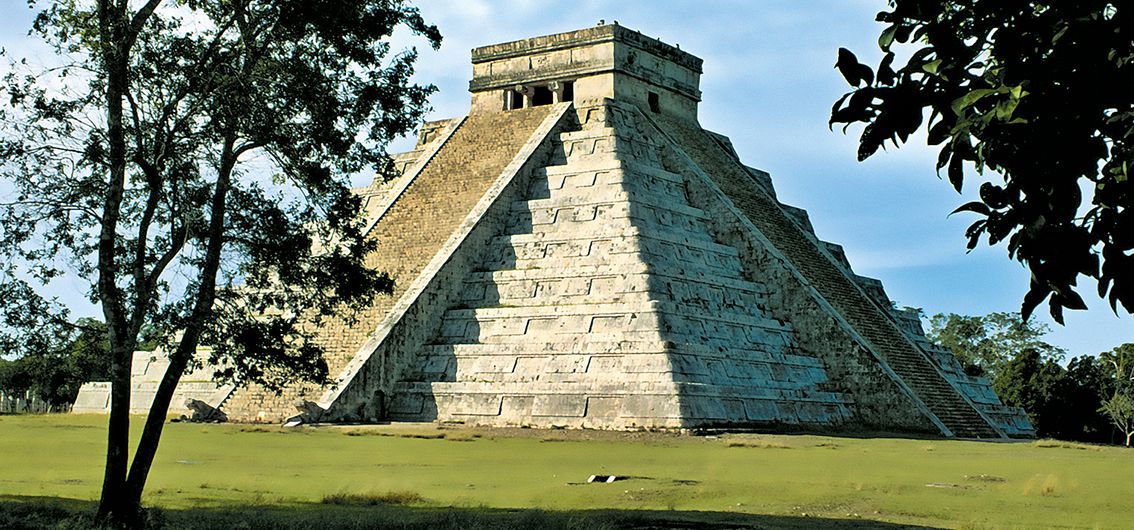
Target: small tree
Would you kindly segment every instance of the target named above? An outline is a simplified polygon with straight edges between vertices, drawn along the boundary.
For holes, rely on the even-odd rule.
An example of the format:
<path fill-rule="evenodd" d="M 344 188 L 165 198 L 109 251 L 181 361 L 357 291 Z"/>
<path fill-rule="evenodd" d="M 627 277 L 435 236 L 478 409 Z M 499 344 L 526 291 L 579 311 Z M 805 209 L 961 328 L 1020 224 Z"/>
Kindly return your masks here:
<path fill-rule="evenodd" d="M 1129 447 L 1134 436 L 1134 398 L 1126 394 L 1115 394 L 1110 400 L 1105 403 L 1101 409 L 1112 420 L 1113 424 L 1125 434 L 1125 445 Z"/>
<path fill-rule="evenodd" d="M 212 344 L 213 363 L 229 367 L 220 377 L 275 386 L 297 378 L 326 383 L 328 370 L 309 334 L 321 316 L 358 310 L 392 286 L 389 277 L 364 266 L 374 244 L 364 236 L 359 201 L 349 190 L 349 175 L 369 167 L 388 175 L 393 170 L 384 145 L 419 123 L 432 88 L 411 84 L 415 52 L 392 54 L 384 39 L 403 26 L 439 46 L 440 34 L 400 0 L 58 0 L 37 17 L 35 30 L 72 62 L 56 70 L 62 82 L 51 84 L 11 63 L 1 91 L 0 172 L 12 191 L 0 210 L 0 253 L 13 258 L 0 265 L 0 331 L 27 350 L 66 321 L 66 310 L 36 288 L 66 272 L 91 280 L 91 299 L 99 304 L 106 324 L 112 388 L 105 471 L 98 513 L 103 520 L 130 525 L 139 522 L 139 504 L 173 392 L 201 342 Z M 171 362 L 159 385 L 131 462 L 128 449 L 131 358 L 146 327 L 180 332 L 163 337 Z"/>
<path fill-rule="evenodd" d="M 1100 354 L 1100 359 L 1112 369 L 1111 374 L 1113 378 L 1114 394 L 1100 409 L 1111 419 L 1112 423 L 1126 435 L 1126 445 L 1130 446 L 1132 437 L 1134 437 L 1134 343 L 1128 343 L 1119 346 L 1110 351 Z"/>

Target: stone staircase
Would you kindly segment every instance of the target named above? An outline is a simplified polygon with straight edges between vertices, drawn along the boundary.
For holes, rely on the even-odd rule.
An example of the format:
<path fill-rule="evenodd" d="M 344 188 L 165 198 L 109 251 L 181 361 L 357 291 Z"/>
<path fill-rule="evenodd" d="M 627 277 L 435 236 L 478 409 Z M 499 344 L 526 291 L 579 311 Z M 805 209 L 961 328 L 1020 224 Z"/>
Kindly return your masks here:
<path fill-rule="evenodd" d="M 706 133 L 690 124 L 658 116 L 657 120 L 682 149 L 720 188 L 747 217 L 811 284 L 875 350 L 904 382 L 955 436 L 967 438 L 997 438 L 1001 436 L 944 378 L 922 352 L 917 351 L 885 313 L 821 252 L 777 202 L 764 192 L 746 170 Z"/>
<path fill-rule="evenodd" d="M 438 336 L 419 350 L 415 369 L 395 388 L 392 419 L 457 421 L 489 425 L 565 426 L 599 428 L 672 428 L 707 424 L 818 423 L 847 417 L 848 396 L 827 390 L 823 364 L 794 345 L 790 325 L 762 313 L 768 288 L 745 279 L 736 249 L 715 242 L 706 224 L 706 213 L 687 204 L 682 176 L 662 170 L 656 147 L 629 124 L 619 121 L 613 107 L 578 108 L 582 129 L 558 134 L 562 159 L 533 173 L 526 198 L 511 203 L 508 229 L 492 240 L 478 271 L 465 279 L 462 301 L 444 313 Z"/>
<path fill-rule="evenodd" d="M 324 350 L 330 374 L 334 377 L 350 362 L 393 305 L 448 239 L 551 111 L 553 107 L 537 107 L 505 113 L 487 113 L 470 115 L 388 209 L 369 234 L 378 239 L 378 250 L 367 258 L 367 266 L 388 273 L 395 281 L 394 294 L 380 296 L 352 322 L 339 318 L 328 318 L 317 331 L 317 342 Z M 300 400 L 316 400 L 323 390 L 319 385 L 292 385 L 279 394 L 257 385 L 250 385 L 237 391 L 224 405 L 229 417 L 238 421 L 280 422 L 296 413 L 295 403 Z"/>

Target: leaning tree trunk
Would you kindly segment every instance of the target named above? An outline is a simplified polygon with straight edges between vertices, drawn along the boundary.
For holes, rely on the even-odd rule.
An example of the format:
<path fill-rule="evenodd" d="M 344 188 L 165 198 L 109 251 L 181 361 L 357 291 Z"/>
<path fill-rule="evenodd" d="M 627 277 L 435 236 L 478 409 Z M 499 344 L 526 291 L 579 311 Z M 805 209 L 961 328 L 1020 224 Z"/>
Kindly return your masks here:
<path fill-rule="evenodd" d="M 140 508 L 141 498 L 160 440 L 169 406 L 178 383 L 195 351 L 200 339 L 204 323 L 212 311 L 215 298 L 215 289 L 223 246 L 223 235 L 226 211 L 226 201 L 237 156 L 234 152 L 235 137 L 231 135 L 226 139 L 221 157 L 216 186 L 213 196 L 206 254 L 204 263 L 200 273 L 198 290 L 189 322 L 157 389 L 125 483 L 124 500 L 138 512 Z"/>

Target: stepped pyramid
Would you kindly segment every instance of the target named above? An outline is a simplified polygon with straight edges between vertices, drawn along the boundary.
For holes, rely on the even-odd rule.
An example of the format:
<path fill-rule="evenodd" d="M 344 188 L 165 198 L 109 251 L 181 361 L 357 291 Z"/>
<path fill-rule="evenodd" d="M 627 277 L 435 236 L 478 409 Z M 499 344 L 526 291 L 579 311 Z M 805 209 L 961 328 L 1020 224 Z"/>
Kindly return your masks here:
<path fill-rule="evenodd" d="M 380 297 L 355 323 L 327 322 L 319 333 L 338 383 L 329 388 L 296 386 L 278 395 L 253 386 L 233 391 L 216 404 L 235 421 L 441 421 L 480 425 L 617 429 L 743 428 L 896 431 L 973 438 L 1028 437 L 1035 433 L 1020 409 L 1003 406 L 986 379 L 967 376 L 952 355 L 926 340 L 917 315 L 895 310 L 878 281 L 855 274 L 838 245 L 818 240 L 804 211 L 778 202 L 769 174 L 742 164 L 725 136 L 703 130 L 697 120 L 701 59 L 619 25 L 602 25 L 577 31 L 473 49 L 472 109 L 467 117 L 425 124 L 414 151 L 396 156 L 403 176 L 361 189 L 379 251 L 368 259 L 371 266 L 391 273 L 397 285 L 394 295 Z"/>

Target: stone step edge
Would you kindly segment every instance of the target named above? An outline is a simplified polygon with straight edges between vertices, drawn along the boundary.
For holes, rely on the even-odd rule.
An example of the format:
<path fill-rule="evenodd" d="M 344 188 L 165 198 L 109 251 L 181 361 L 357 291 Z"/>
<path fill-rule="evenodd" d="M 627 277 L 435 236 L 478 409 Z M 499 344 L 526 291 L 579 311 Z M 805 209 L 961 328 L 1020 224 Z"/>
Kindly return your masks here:
<path fill-rule="evenodd" d="M 596 206 L 625 203 L 638 204 L 684 215 L 704 221 L 709 219 L 707 215 L 703 210 L 682 204 L 660 202 L 653 197 L 641 196 L 637 193 L 622 190 L 615 193 L 597 197 L 593 195 L 571 195 L 554 198 L 544 198 L 513 201 L 513 211 L 528 211 L 538 209 L 545 209 L 587 206 Z M 632 218 L 633 214 L 627 216 Z"/>
<path fill-rule="evenodd" d="M 670 172 L 664 169 L 632 160 L 608 159 L 610 160 L 593 160 L 574 162 L 570 164 L 546 166 L 539 169 L 533 170 L 533 177 L 571 176 L 595 172 L 609 172 L 638 173 L 649 176 L 653 176 L 677 184 L 684 184 L 684 178 L 681 174 Z"/>
<path fill-rule="evenodd" d="M 570 391 L 566 396 L 591 397 L 614 397 L 652 395 L 738 399 L 773 400 L 804 402 L 853 404 L 854 400 L 850 395 L 842 392 L 782 390 L 777 389 L 764 393 L 753 393 L 754 388 L 746 386 L 712 385 L 680 382 L 648 383 L 637 385 L 633 388 L 616 388 L 616 383 L 550 383 L 543 387 L 526 382 L 397 382 L 394 387 L 395 391 L 440 395 L 527 396 L 543 395 L 550 396 L 563 396 L 565 390 Z"/>
<path fill-rule="evenodd" d="M 739 290 L 751 294 L 766 296 L 772 293 L 770 289 L 762 288 L 761 284 L 742 279 L 723 277 L 690 276 L 682 270 L 660 270 L 639 260 L 638 262 L 624 265 L 579 265 L 557 268 L 523 269 L 504 269 L 492 271 L 471 272 L 466 278 L 464 283 L 473 283 L 490 282 L 494 283 L 514 281 L 564 279 L 619 276 L 618 277 L 644 275 L 722 287 Z"/>
<path fill-rule="evenodd" d="M 506 306 L 447 310 L 443 319 L 450 320 L 477 318 L 507 318 L 557 316 L 605 316 L 624 315 L 629 313 L 667 315 L 699 319 L 707 321 L 722 322 L 745 325 L 751 321 L 722 318 L 722 314 L 695 314 L 684 311 L 685 304 L 659 300 L 639 302 L 589 303 L 573 304 L 558 304 L 538 306 Z M 758 328 L 789 333 L 793 330 L 791 324 L 769 317 L 753 317 Z"/>
<path fill-rule="evenodd" d="M 663 342 L 655 343 L 640 341 L 643 346 L 616 350 L 607 348 L 598 343 L 583 343 L 595 349 L 575 350 L 552 349 L 536 350 L 529 343 L 500 345 L 480 344 L 428 344 L 421 347 L 417 356 L 420 359 L 431 357 L 473 358 L 492 357 L 614 357 L 646 355 L 665 355 L 669 357 L 693 357 L 706 360 L 763 364 L 777 364 L 794 367 L 825 368 L 824 364 L 818 358 L 800 354 L 775 354 L 758 350 L 732 349 L 723 352 L 713 348 L 703 347 L 702 351 L 680 345 L 667 345 Z"/>
<path fill-rule="evenodd" d="M 708 251 L 733 257 L 738 257 L 739 253 L 735 248 L 713 242 L 710 235 L 705 234 L 705 239 L 693 239 L 682 237 L 682 231 L 676 230 L 648 230 L 644 231 L 637 227 L 632 226 L 607 233 L 582 232 L 576 236 L 567 237 L 562 235 L 547 238 L 547 234 L 517 234 L 494 236 L 489 245 L 501 243 L 507 246 L 523 245 L 533 243 L 593 242 L 597 240 L 616 239 L 630 240 L 637 239 L 649 239 L 677 245 L 682 245 L 699 250 Z"/>

